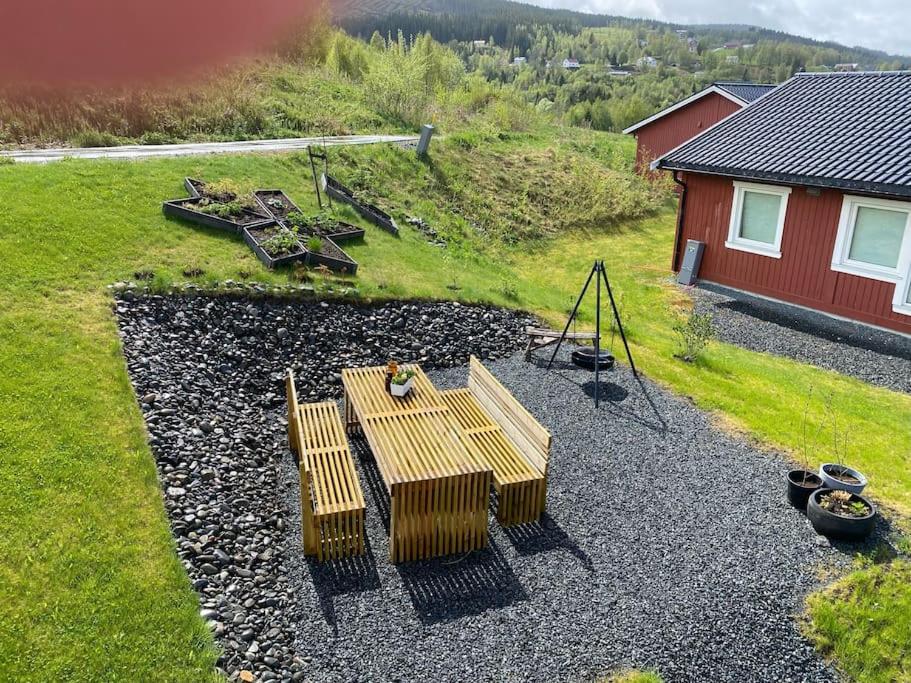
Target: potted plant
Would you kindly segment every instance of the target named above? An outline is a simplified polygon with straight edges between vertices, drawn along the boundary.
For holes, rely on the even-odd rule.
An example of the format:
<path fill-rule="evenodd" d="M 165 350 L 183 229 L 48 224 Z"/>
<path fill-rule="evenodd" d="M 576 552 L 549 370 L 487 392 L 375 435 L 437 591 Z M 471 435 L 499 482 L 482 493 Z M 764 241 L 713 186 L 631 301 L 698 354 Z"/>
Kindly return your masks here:
<path fill-rule="evenodd" d="M 808 517 L 817 533 L 839 539 L 857 541 L 862 540 L 871 534 L 875 526 L 876 508 L 872 503 L 859 495 L 842 490 L 820 489 L 810 496 L 807 509 Z"/>
<path fill-rule="evenodd" d="M 823 482 L 821 478 L 809 469 L 808 425 L 811 391 L 805 403 L 802 428 L 802 455 L 801 462 L 804 468 L 792 470 L 787 474 L 788 488 L 788 499 L 791 505 L 799 510 L 806 511 L 810 495 L 823 486 Z M 818 429 L 813 440 L 814 447 L 819 434 Z"/>
<path fill-rule="evenodd" d="M 391 377 L 390 389 L 391 395 L 402 398 L 408 395 L 412 388 L 416 372 L 411 369 L 400 369 Z"/>
<path fill-rule="evenodd" d="M 868 483 L 866 478 L 862 473 L 843 464 L 848 450 L 848 430 L 840 438 L 836 413 L 831 410 L 834 447 L 834 452 L 837 460 L 833 463 L 824 463 L 820 466 L 819 474 L 825 488 L 845 491 L 857 495 L 861 494 Z"/>

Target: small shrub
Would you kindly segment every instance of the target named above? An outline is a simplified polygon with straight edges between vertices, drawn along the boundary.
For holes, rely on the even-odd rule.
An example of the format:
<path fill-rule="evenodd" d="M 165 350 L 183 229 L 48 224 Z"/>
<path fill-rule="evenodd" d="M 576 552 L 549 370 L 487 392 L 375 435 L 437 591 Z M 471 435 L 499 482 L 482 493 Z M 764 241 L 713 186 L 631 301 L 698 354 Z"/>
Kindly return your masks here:
<path fill-rule="evenodd" d="M 714 335 L 712 323 L 712 317 L 710 313 L 701 314 L 696 311 L 694 306 L 685 320 L 681 320 L 673 327 L 678 336 L 681 344 L 681 352 L 678 357 L 687 362 L 693 362 L 698 358 Z"/>
<path fill-rule="evenodd" d="M 515 301 L 519 299 L 518 289 L 515 283 L 510 280 L 504 279 L 501 280 L 500 289 L 501 294 L 508 299 Z"/>
<path fill-rule="evenodd" d="M 124 140 L 110 133 L 96 130 L 87 130 L 75 134 L 70 140 L 71 144 L 75 147 L 87 148 L 92 147 L 108 147 L 117 146 L 123 144 Z"/>
<path fill-rule="evenodd" d="M 0 156 L 0 166 L 11 165 L 15 163 L 13 159 L 9 157 L 4 157 Z"/>
<path fill-rule="evenodd" d="M 262 248 L 271 256 L 275 257 L 295 253 L 299 248 L 299 244 L 297 232 L 292 230 L 280 230 L 262 243 Z"/>
<path fill-rule="evenodd" d="M 139 139 L 140 144 L 149 145 L 159 145 L 172 144 L 178 142 L 178 140 L 169 134 L 159 131 L 146 131 Z"/>
<path fill-rule="evenodd" d="M 291 274 L 291 279 L 297 282 L 309 282 L 311 279 L 310 271 L 306 265 L 299 263 L 294 265 Z"/>
<path fill-rule="evenodd" d="M 320 253 L 322 249 L 323 243 L 322 239 L 317 236 L 311 236 L 307 241 L 306 246 L 307 250 L 313 253 Z"/>
<path fill-rule="evenodd" d="M 150 291 L 155 294 L 167 294 L 172 288 L 173 284 L 172 280 L 168 275 L 161 273 L 156 273 L 149 284 Z"/>

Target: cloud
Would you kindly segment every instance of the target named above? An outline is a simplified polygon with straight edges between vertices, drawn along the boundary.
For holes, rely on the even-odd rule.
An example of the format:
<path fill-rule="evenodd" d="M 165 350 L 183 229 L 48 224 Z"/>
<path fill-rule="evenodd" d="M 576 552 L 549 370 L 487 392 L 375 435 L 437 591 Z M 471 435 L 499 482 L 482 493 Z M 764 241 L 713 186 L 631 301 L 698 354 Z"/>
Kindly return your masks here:
<path fill-rule="evenodd" d="M 867 0 L 863 3 L 833 2 L 829 0 L 748 0 L 742 3 L 719 3 L 714 0 L 529 0 L 534 4 L 547 7 L 556 7 L 587 12 L 656 19 L 678 23 L 730 23 L 755 25 L 821 40 L 832 40 L 848 46 L 857 45 L 903 55 L 911 55 L 911 14 L 908 10 L 907 0 Z"/>

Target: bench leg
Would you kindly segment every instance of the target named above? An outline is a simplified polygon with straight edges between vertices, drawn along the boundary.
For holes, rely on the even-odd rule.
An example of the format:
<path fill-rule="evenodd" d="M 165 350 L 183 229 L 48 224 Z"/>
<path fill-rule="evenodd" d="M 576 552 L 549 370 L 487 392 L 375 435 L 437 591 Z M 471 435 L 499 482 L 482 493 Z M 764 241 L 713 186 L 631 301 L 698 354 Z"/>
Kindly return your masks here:
<path fill-rule="evenodd" d="M 345 428 L 346 434 L 351 434 L 356 433 L 359 429 L 360 424 L 355 410 L 346 391 L 343 399 L 345 419 Z"/>
<path fill-rule="evenodd" d="M 317 554 L 319 545 L 317 541 L 318 530 L 316 529 L 310 495 L 310 480 L 309 473 L 303 465 L 300 467 L 301 497 L 301 510 L 302 538 L 305 555 L 312 555 Z"/>

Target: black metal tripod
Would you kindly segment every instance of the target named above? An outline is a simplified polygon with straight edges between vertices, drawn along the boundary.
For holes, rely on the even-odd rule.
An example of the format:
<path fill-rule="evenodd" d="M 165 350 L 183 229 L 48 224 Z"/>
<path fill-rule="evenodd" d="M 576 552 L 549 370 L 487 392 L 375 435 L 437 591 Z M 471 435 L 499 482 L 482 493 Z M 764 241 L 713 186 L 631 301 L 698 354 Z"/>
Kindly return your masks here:
<path fill-rule="evenodd" d="M 567 323 L 552 355 L 547 367 L 550 369 L 574 319 L 593 278 L 596 278 L 596 291 L 595 352 L 595 406 L 599 407 L 600 391 L 600 375 L 601 319 L 601 283 L 603 279 L 617 326 L 634 376 L 638 379 L 638 374 L 628 344 L 606 271 L 603 260 L 595 262 Z"/>
<path fill-rule="evenodd" d="M 315 189 L 320 210 L 324 209 L 319 180 L 317 174 L 315 159 L 323 161 L 324 174 L 328 176 L 328 153 L 324 144 L 321 152 L 314 152 L 309 144 L 307 150 Z M 331 197 L 327 192 L 326 197 L 330 210 L 332 207 L 332 202 Z"/>

